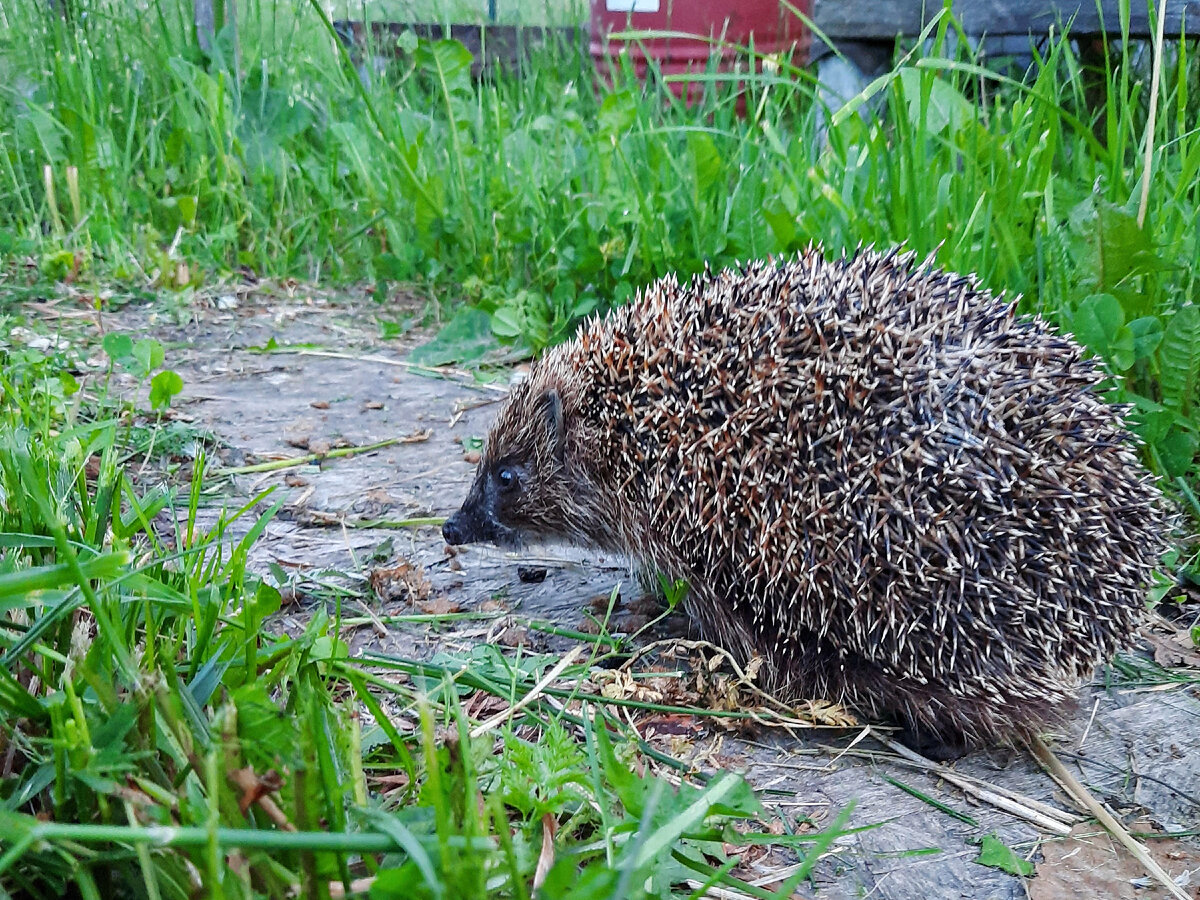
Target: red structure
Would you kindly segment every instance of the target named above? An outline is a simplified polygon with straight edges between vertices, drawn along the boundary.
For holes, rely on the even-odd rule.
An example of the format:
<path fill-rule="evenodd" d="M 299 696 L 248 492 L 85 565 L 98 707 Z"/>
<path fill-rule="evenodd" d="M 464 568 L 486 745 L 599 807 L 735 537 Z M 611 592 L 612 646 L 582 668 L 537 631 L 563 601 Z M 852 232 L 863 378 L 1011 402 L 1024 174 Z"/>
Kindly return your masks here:
<path fill-rule="evenodd" d="M 810 17 L 813 0 L 799 0 L 792 4 L 775 0 L 590 0 L 590 51 L 600 71 L 606 73 L 623 50 L 628 50 L 638 76 L 644 78 L 651 60 L 657 63 L 664 76 L 703 72 L 712 53 L 720 52 L 719 69 L 732 71 L 734 62 L 741 56 L 743 72 L 748 67 L 743 50 L 752 40 L 756 55 L 781 54 L 795 65 L 806 63 L 812 34 L 790 6 Z M 703 86 L 683 80 L 670 83 L 675 93 L 689 101 Z M 612 37 L 613 33 L 654 31 L 661 34 L 633 39 Z"/>

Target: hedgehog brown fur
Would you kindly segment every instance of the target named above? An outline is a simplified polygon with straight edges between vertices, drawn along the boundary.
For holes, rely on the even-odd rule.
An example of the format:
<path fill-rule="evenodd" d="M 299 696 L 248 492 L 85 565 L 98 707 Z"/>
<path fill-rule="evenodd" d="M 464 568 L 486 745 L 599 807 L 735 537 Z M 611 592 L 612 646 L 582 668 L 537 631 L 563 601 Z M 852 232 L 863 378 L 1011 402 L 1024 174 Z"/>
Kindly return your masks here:
<path fill-rule="evenodd" d="M 1026 735 L 1070 710 L 1078 682 L 1129 639 L 1144 608 L 1145 590 L 1167 545 L 1171 518 L 1115 408 L 1096 393 L 1104 374 L 1075 342 L 960 276 L 913 264 L 912 256 L 865 251 L 830 263 L 813 248 L 794 259 L 699 275 L 684 287 L 668 276 L 539 361 L 496 418 L 469 498 L 443 529 L 449 543 L 489 540 L 506 545 L 556 539 L 618 551 L 690 584 L 686 607 L 705 634 L 743 659 L 762 654 L 769 686 L 782 696 L 839 699 L 870 717 L 895 717 L 928 739 L 968 745 Z"/>

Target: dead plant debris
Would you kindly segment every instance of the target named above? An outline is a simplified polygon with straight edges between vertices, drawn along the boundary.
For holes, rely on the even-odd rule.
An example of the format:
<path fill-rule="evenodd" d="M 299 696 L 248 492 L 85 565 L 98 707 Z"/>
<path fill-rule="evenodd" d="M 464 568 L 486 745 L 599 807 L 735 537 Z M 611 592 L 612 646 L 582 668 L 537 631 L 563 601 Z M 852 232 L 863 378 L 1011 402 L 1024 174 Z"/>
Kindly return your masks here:
<path fill-rule="evenodd" d="M 430 597 L 432 586 L 422 568 L 406 560 L 402 560 L 390 568 L 381 566 L 372 569 L 369 574 L 368 581 L 372 589 L 381 602 L 386 603 L 402 602 L 410 604 L 418 604 Z"/>

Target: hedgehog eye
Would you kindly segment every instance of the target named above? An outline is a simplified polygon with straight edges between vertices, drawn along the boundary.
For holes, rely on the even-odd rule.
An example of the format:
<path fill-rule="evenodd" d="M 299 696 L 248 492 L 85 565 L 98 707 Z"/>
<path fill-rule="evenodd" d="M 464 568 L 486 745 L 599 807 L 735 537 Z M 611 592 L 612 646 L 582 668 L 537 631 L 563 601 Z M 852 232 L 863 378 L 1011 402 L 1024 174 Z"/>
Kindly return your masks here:
<path fill-rule="evenodd" d="M 502 491 L 509 492 L 516 488 L 518 484 L 518 476 L 515 468 L 508 466 L 501 466 L 497 472 L 497 480 Z"/>

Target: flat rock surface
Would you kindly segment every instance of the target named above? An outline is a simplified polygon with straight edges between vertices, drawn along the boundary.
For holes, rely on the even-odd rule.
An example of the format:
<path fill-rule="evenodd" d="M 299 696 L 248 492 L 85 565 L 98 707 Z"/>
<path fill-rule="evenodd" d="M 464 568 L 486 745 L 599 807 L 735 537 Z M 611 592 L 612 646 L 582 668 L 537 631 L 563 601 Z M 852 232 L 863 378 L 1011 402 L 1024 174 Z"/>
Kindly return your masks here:
<path fill-rule="evenodd" d="M 394 439 L 407 441 L 375 451 L 277 471 L 236 475 L 211 502 L 207 520 L 268 488 L 285 503 L 254 548 L 251 565 L 293 577 L 300 599 L 283 609 L 283 628 L 301 628 L 322 596 L 321 587 L 367 580 L 375 568 L 394 572 L 406 562 L 427 581 L 426 609 L 490 612 L 490 617 L 431 627 L 420 625 L 361 627 L 351 637 L 353 650 L 419 657 L 495 640 L 512 622 L 544 621 L 578 631 L 620 583 L 626 599 L 639 594 L 626 560 L 556 549 L 526 560 L 479 547 L 449 555 L 437 526 L 372 528 L 363 523 L 442 517 L 457 508 L 473 475 L 472 441 L 483 437 L 504 390 L 456 377 L 432 377 L 403 364 L 410 349 L 432 333 L 427 330 L 384 341 L 375 316 L 397 310 L 344 298 L 334 302 L 297 291 L 293 296 L 245 293 L 171 313 L 135 305 L 105 316 L 104 328 L 153 335 L 168 345 L 168 362 L 186 381 L 178 412 L 218 436 L 224 467 Z M 1096 896 L 1159 898 L 1167 892 L 1130 880 L 1145 875 L 1095 827 L 1083 826 L 1082 839 L 1069 845 L 1017 817 L 969 797 L 949 782 L 899 764 L 871 738 L 850 747 L 856 732 L 817 732 L 814 739 L 769 729 L 737 737 L 706 731 L 694 736 L 694 750 L 709 749 L 721 766 L 741 769 L 790 820 L 827 824 L 853 802 L 850 825 L 866 828 L 839 840 L 820 861 L 799 896 L 878 898 L 882 900 Z M 1090 687 L 1079 720 L 1053 745 L 1067 766 L 1121 817 L 1143 830 L 1195 830 L 1200 822 L 1200 699 L 1195 682 L 1163 686 Z M 954 764 L 953 770 L 1067 810 L 1062 792 L 1025 752 L 975 753 Z M 1039 866 L 1039 876 L 1028 881 L 976 862 L 981 837 L 991 834 Z M 1192 870 L 1189 892 L 1200 898 L 1200 851 L 1186 840 L 1160 856 L 1173 877 Z M 363 617 L 413 613 L 413 603 L 402 592 L 392 600 L 347 600 L 342 615 Z M 544 566 L 548 576 L 538 584 L 519 580 L 517 563 Z M 759 862 L 766 882 L 788 860 L 768 857 Z M 536 629 L 527 634 L 535 651 L 559 646 Z M 676 615 L 663 633 L 686 634 L 688 624 Z M 1087 880 L 1070 866 L 1086 848 Z M 916 793 L 962 815 L 956 818 Z"/>

